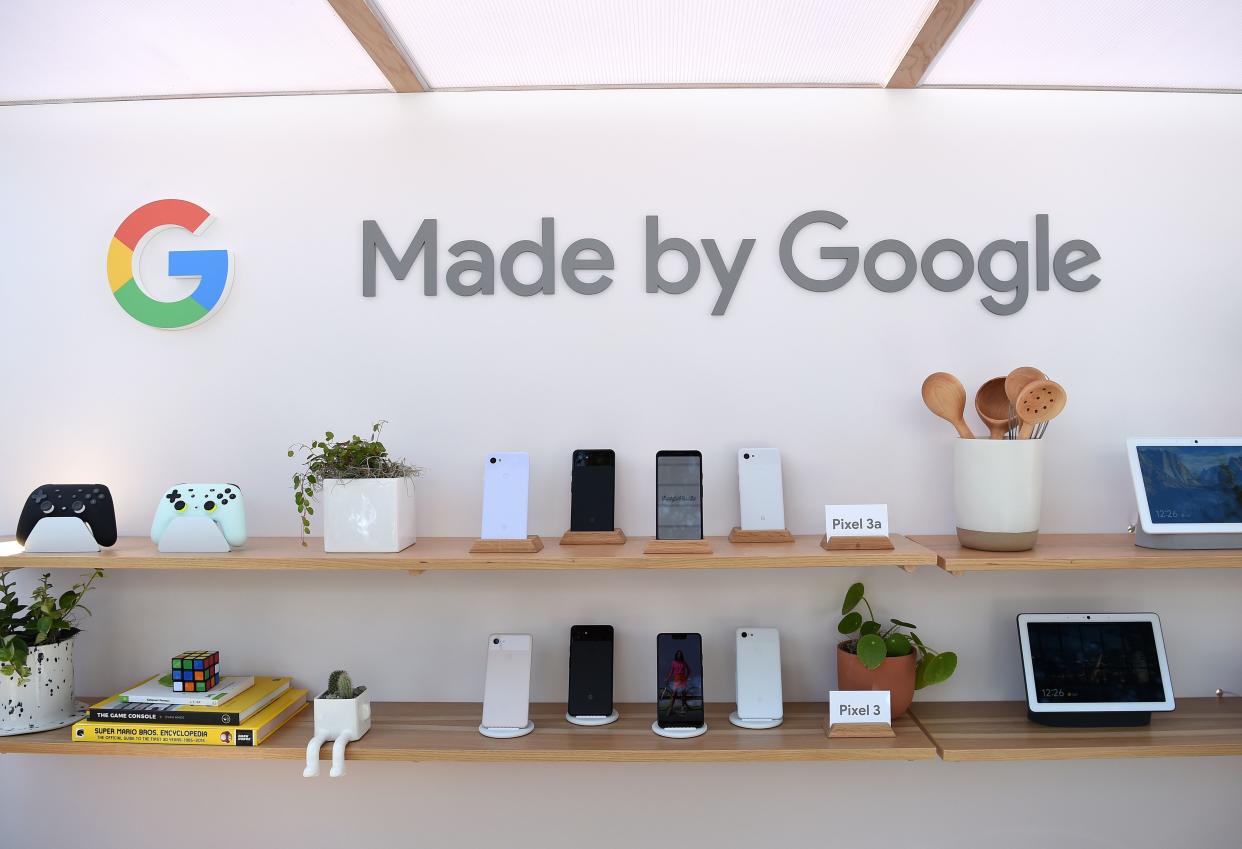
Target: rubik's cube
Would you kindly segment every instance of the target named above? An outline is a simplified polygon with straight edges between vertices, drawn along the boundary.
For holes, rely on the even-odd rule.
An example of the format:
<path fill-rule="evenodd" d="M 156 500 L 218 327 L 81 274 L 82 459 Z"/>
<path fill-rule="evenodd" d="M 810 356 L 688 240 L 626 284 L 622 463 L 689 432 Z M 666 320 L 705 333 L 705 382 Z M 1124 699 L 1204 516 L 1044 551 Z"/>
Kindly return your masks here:
<path fill-rule="evenodd" d="M 199 650 L 184 652 L 173 658 L 171 662 L 172 684 L 174 692 L 204 692 L 212 689 L 220 683 L 220 660 L 218 651 Z"/>

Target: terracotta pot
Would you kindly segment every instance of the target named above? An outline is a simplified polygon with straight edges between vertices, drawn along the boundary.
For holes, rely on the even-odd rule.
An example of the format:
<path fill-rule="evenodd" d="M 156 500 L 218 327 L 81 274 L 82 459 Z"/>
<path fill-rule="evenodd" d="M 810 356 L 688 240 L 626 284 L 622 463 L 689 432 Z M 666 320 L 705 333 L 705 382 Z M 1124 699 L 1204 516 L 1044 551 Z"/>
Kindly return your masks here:
<path fill-rule="evenodd" d="M 837 689 L 855 691 L 890 690 L 891 715 L 894 719 L 905 714 L 913 700 L 916 669 L 916 656 L 913 652 L 906 656 L 886 658 L 875 671 L 867 669 L 855 654 L 844 651 L 842 643 L 837 646 Z"/>

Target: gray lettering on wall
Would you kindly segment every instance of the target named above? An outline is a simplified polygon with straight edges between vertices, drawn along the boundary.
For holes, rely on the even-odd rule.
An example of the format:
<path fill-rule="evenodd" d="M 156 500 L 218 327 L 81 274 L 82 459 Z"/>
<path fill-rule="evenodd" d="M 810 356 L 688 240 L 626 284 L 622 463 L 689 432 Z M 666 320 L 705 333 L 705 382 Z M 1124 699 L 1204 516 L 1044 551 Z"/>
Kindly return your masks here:
<path fill-rule="evenodd" d="M 852 278 L 857 269 L 859 258 L 858 248 L 821 248 L 820 257 L 827 260 L 838 259 L 844 260 L 845 266 L 838 275 L 822 279 L 810 277 L 797 266 L 793 256 L 793 245 L 796 238 L 807 226 L 817 223 L 824 223 L 841 230 L 848 222 L 845 218 L 833 212 L 822 210 L 817 210 L 801 214 L 789 224 L 782 235 L 779 248 L 779 258 L 785 273 L 796 285 L 813 292 L 830 292 L 841 287 Z"/>
<path fill-rule="evenodd" d="M 861 255 L 864 277 L 875 290 L 889 295 L 907 289 L 920 274 L 934 290 L 950 294 L 964 288 L 975 275 L 993 294 L 979 299 L 986 312 L 1000 316 L 1014 315 L 1024 307 L 1032 292 L 1048 291 L 1053 277 L 1067 291 L 1083 294 L 1102 282 L 1096 273 L 1076 274 L 1102 259 L 1092 242 L 1071 238 L 1052 251 L 1049 214 L 1034 215 L 1034 287 L 1031 278 L 1030 242 L 1023 240 L 997 239 L 984 246 L 976 260 L 968 246 L 955 238 L 937 238 L 919 254 L 907 243 L 895 238 L 880 239 L 864 250 L 861 246 L 820 245 L 818 253 L 823 260 L 841 261 L 841 268 L 830 276 L 815 276 L 799 266 L 794 254 L 795 242 L 809 226 L 822 224 L 843 231 L 849 220 L 835 212 L 820 209 L 806 212 L 791 220 L 780 236 L 777 256 L 786 277 L 802 289 L 824 294 L 845 286 L 858 270 Z M 395 280 L 405 280 L 420 257 L 423 261 L 423 294 L 437 295 L 438 220 L 426 218 L 399 256 L 374 220 L 363 221 L 363 296 L 377 296 L 376 272 L 381 258 Z M 661 238 L 659 216 L 647 215 L 644 221 L 644 284 L 646 293 L 684 294 L 694 287 L 704 266 L 697 246 L 689 240 L 673 236 Z M 519 296 L 554 295 L 558 268 L 554 217 L 542 217 L 539 240 L 523 239 L 514 242 L 501 253 L 499 272 L 505 287 Z M 615 261 L 611 248 L 599 238 L 580 238 L 567 246 L 558 266 L 561 277 L 573 293 L 590 296 L 603 293 L 614 283 Z M 460 296 L 494 295 L 496 266 L 494 249 L 480 240 L 464 239 L 450 246 L 448 253 L 456 259 L 444 273 L 448 291 Z M 717 239 L 705 238 L 699 241 L 720 289 L 710 315 L 725 316 L 736 293 L 757 242 L 754 238 L 741 238 L 731 260 L 726 258 Z M 532 283 L 518 281 L 514 267 L 522 254 L 531 254 L 539 261 L 539 274 Z M 680 253 L 687 267 L 679 279 L 666 279 L 660 268 L 660 259 L 670 253 Z M 961 270 L 946 278 L 935 269 L 936 259 L 945 253 L 955 254 Z M 891 279 L 879 273 L 881 258 L 890 253 L 900 260 L 901 270 Z M 993 266 L 998 254 L 1008 254 L 1014 261 L 1014 273 L 1002 279 Z"/>
<path fill-rule="evenodd" d="M 697 249 L 686 239 L 671 237 L 661 241 L 659 237 L 659 216 L 647 215 L 645 221 L 646 243 L 646 289 L 648 293 L 664 292 L 670 294 L 682 294 L 690 290 L 696 283 L 700 272 L 701 264 Z M 687 265 L 685 275 L 678 281 L 669 281 L 664 279 L 659 269 L 659 262 L 663 254 L 671 251 L 681 253 Z"/>

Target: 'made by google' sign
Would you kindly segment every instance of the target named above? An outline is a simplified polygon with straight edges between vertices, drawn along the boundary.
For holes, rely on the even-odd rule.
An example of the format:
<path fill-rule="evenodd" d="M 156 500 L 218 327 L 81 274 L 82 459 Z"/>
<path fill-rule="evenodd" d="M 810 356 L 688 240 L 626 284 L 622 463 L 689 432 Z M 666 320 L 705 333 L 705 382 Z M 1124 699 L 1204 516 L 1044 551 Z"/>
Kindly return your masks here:
<path fill-rule="evenodd" d="M 866 281 L 879 292 L 898 293 L 920 276 L 937 291 L 954 292 L 966 286 L 976 274 L 990 292 L 979 301 L 987 311 L 1000 316 L 1016 314 L 1026 304 L 1031 292 L 1047 291 L 1053 278 L 1067 291 L 1085 292 L 1097 286 L 1101 279 L 1086 268 L 1101 259 L 1097 248 L 1083 239 L 1070 239 L 1053 249 L 1049 237 L 1049 215 L 1035 215 L 1033 252 L 1029 242 L 999 239 L 984 245 L 977 258 L 963 242 L 950 238 L 937 239 L 918 253 L 903 241 L 888 237 L 868 247 L 825 245 L 818 250 L 821 259 L 838 261 L 832 274 L 818 276 L 795 261 L 794 242 L 806 228 L 821 224 L 843 231 L 848 219 L 832 211 L 814 210 L 795 217 L 784 230 L 777 249 L 782 269 L 791 282 L 811 292 L 826 293 L 841 288 L 857 274 L 860 264 Z M 498 265 L 494 251 L 482 241 L 466 239 L 453 243 L 447 251 L 455 260 L 446 268 L 443 281 L 449 291 L 459 296 L 494 295 L 497 269 L 504 286 L 517 295 L 555 294 L 557 269 L 554 218 L 542 218 L 540 240 L 517 240 L 503 251 Z M 720 290 L 711 315 L 724 315 L 737 288 L 757 240 L 745 238 L 728 258 L 714 239 L 701 239 L 702 250 L 689 240 L 661 234 L 658 215 L 645 218 L 645 286 L 648 293 L 683 294 L 695 286 L 703 270 L 704 255 Z M 434 297 L 439 292 L 439 235 L 437 219 L 425 219 L 399 255 L 375 220 L 363 221 L 363 296 L 375 298 L 377 266 L 381 259 L 396 280 L 405 279 L 421 256 L 423 263 L 423 294 Z M 600 239 L 584 238 L 567 245 L 560 258 L 560 279 L 575 293 L 594 296 L 612 285 L 615 266 L 612 250 Z M 535 255 L 541 268 L 537 280 L 519 281 L 513 268 L 521 254 Z M 660 257 L 674 252 L 684 257 L 685 271 L 679 279 L 667 279 L 660 270 Z M 936 259 L 944 253 L 957 256 L 956 273 L 946 277 L 936 270 Z M 879 270 L 880 257 L 892 254 L 901 272 L 883 277 Z M 994 270 L 994 261 L 1002 253 L 1011 258 L 1004 278 Z"/>

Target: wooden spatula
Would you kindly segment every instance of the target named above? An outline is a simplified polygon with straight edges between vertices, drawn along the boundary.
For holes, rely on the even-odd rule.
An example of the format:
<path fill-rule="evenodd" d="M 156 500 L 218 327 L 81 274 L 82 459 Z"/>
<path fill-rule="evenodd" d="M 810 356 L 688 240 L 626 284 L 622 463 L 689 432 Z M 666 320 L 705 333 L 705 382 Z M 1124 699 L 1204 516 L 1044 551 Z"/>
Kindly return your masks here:
<path fill-rule="evenodd" d="M 964 419 L 966 395 L 964 387 L 956 377 L 949 373 L 937 372 L 928 376 L 922 386 L 922 397 L 929 410 L 954 426 L 961 438 L 969 439 L 974 437 Z"/>
<path fill-rule="evenodd" d="M 1036 425 L 1048 422 L 1062 412 L 1067 400 L 1065 390 L 1057 383 L 1047 380 L 1039 380 L 1027 384 L 1018 398 L 1015 408 L 1017 416 L 1021 422 L 1018 439 L 1030 439 Z"/>

